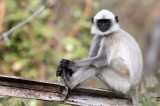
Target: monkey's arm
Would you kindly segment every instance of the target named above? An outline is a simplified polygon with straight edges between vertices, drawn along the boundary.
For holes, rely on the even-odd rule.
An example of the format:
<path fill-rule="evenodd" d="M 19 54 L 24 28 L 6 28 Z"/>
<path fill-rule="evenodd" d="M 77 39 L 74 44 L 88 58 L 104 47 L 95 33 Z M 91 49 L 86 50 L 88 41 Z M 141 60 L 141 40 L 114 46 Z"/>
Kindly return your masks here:
<path fill-rule="evenodd" d="M 106 52 L 106 48 L 105 43 L 104 45 L 102 41 L 102 45 L 101 43 L 102 46 L 99 48 L 98 55 L 97 56 L 81 60 L 77 60 L 72 62 L 68 60 L 62 59 L 61 63 L 61 67 L 65 67 L 69 69 L 73 69 L 72 70 L 76 68 L 78 68 L 92 66 L 99 68 L 100 67 L 108 65 L 107 64 L 107 56 L 105 52 Z"/>
<path fill-rule="evenodd" d="M 97 55 L 100 45 L 100 41 L 101 43 L 102 36 L 95 35 L 92 41 L 92 42 L 89 54 L 88 58 L 95 57 Z"/>
<path fill-rule="evenodd" d="M 107 57 L 105 56 L 98 56 L 94 57 L 81 60 L 77 60 L 70 64 L 69 63 L 69 68 L 72 67 L 70 68 L 75 67 L 83 67 L 92 66 L 97 67 L 97 68 L 102 66 L 107 65 L 107 60 L 106 62 Z"/>
<path fill-rule="evenodd" d="M 60 66 L 65 68 L 74 70 L 74 69 L 78 68 L 91 66 L 99 68 L 100 67 L 107 65 L 106 56 L 96 56 L 96 57 L 84 59 L 83 60 L 79 60 L 73 61 L 74 62 L 64 59 L 61 60 Z"/>

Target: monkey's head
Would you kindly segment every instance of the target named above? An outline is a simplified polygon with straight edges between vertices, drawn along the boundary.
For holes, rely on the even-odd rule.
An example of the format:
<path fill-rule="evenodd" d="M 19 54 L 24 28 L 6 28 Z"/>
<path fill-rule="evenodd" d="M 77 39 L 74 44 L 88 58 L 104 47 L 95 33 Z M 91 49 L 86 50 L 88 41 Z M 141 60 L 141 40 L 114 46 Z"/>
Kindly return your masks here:
<path fill-rule="evenodd" d="M 119 23 L 118 25 L 119 20 L 118 22 L 118 17 L 113 14 L 113 13 L 108 10 L 102 10 L 96 14 L 92 19 L 91 17 L 92 24 L 91 33 L 93 34 L 102 35 L 106 35 L 111 33 L 114 32 L 119 29 Z"/>

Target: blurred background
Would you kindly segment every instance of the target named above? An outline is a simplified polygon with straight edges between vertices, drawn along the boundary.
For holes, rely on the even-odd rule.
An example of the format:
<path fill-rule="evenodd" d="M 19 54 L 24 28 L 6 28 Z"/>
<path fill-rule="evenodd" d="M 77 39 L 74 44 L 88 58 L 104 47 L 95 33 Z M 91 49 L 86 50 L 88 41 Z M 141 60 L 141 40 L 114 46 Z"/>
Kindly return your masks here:
<path fill-rule="evenodd" d="M 141 106 L 160 106 L 160 102 L 157 102 L 155 97 L 160 95 L 160 29 L 160 0 L 122 0 L 124 1 L 116 0 L 58 0 L 55 4 L 49 8 L 45 10 L 45 12 L 22 27 L 14 31 L 9 37 L 9 41 L 7 42 L 3 40 L 0 41 L 0 74 L 6 75 L 17 76 L 28 78 L 38 79 L 52 81 L 57 82 L 58 78 L 55 77 L 56 70 L 60 60 L 64 58 L 72 60 L 83 59 L 87 57 L 93 36 L 90 33 L 91 21 L 90 19 L 98 12 L 102 9 L 107 9 L 116 14 L 119 18 L 119 22 L 121 27 L 132 35 L 136 40 L 140 46 L 143 54 L 144 62 L 144 73 L 142 81 L 140 84 L 139 94 Z M 52 0 L 0 0 L 0 36 L 3 32 L 7 31 L 33 14 L 36 11 L 51 1 Z M 0 106 L 22 106 L 26 104 L 30 106 L 67 106 L 69 105 L 57 104 L 54 103 L 28 99 L 24 99 L 9 97 L 0 97 Z M 89 86 L 101 88 L 105 86 L 95 78 L 92 78 L 84 82 L 84 86 Z"/>

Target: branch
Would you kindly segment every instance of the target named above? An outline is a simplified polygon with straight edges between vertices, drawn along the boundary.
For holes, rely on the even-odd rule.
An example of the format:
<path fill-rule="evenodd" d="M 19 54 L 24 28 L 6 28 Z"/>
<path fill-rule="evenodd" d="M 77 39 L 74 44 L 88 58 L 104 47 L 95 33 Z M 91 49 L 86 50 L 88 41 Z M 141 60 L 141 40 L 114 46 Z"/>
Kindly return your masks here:
<path fill-rule="evenodd" d="M 128 99 L 123 95 L 113 91 L 100 89 L 95 88 L 83 87 L 79 87 L 74 89 L 67 94 L 66 90 L 64 85 L 52 82 L 37 80 L 23 78 L 7 76 L 0 75 L 0 95 L 5 96 L 9 96 L 23 98 L 35 99 L 42 100 L 50 101 L 59 103 L 75 105 L 86 106 L 103 106 L 120 105 L 131 106 L 132 104 L 130 100 Z"/>
<path fill-rule="evenodd" d="M 52 1 L 48 3 L 45 7 L 41 8 L 34 13 L 33 15 L 26 19 L 22 22 L 12 28 L 6 32 L 2 33 L 0 36 L 0 40 L 4 39 L 4 41 L 8 42 L 8 37 L 12 32 L 21 27 L 32 20 L 34 18 L 38 16 L 44 12 L 45 10 L 46 9 L 53 5 L 57 0 L 52 0 Z"/>
<path fill-rule="evenodd" d="M 77 35 L 80 30 L 82 26 L 82 22 L 88 18 L 90 13 L 91 13 L 92 9 L 92 2 L 94 1 L 90 0 L 86 0 L 86 4 L 84 12 L 81 19 L 79 20 L 77 24 L 68 34 L 68 35 L 73 37 Z"/>

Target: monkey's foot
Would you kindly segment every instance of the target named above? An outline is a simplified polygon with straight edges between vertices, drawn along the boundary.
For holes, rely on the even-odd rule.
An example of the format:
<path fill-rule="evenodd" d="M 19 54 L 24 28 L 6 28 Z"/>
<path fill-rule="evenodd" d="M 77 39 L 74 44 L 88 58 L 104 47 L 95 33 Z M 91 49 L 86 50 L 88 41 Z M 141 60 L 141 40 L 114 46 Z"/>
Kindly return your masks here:
<path fill-rule="evenodd" d="M 60 66 L 58 66 L 58 68 L 56 72 L 56 77 L 63 75 L 62 74 L 62 70 Z"/>

